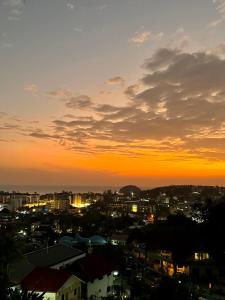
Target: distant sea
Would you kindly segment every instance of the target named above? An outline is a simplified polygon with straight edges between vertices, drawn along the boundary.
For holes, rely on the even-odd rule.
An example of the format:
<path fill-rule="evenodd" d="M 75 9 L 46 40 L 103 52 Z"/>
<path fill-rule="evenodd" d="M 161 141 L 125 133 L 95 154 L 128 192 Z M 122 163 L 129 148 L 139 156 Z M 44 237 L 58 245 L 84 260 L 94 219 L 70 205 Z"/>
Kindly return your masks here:
<path fill-rule="evenodd" d="M 104 191 L 111 190 L 114 192 L 119 191 L 122 186 L 87 186 L 59 185 L 45 185 L 47 186 L 41 185 L 0 185 L 0 190 L 2 191 L 11 192 L 13 191 L 25 193 L 27 192 L 29 193 L 33 193 L 35 192 L 41 194 L 66 191 L 71 191 L 74 193 L 83 193 L 88 192 L 103 193 Z M 141 187 L 139 188 L 146 189 L 148 188 Z"/>
<path fill-rule="evenodd" d="M 0 185 L 0 190 L 8 192 L 16 191 L 26 193 L 24 192 L 32 193 L 36 192 L 41 194 L 48 193 L 58 192 L 67 191 L 71 191 L 75 193 L 79 193 L 92 192 L 101 193 L 107 190 L 118 191 L 119 191 L 120 187 L 114 186 L 83 186 L 63 185 L 45 185 L 47 186 L 41 185 Z"/>

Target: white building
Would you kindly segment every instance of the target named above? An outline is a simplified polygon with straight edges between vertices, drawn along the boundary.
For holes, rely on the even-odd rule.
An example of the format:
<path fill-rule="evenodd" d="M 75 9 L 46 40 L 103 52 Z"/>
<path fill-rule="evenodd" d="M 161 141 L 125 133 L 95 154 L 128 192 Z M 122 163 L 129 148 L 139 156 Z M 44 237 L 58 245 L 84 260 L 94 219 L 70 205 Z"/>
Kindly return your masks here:
<path fill-rule="evenodd" d="M 48 268 L 36 268 L 25 277 L 21 283 L 20 288 L 27 291 L 33 291 L 39 294 L 44 294 L 44 300 L 81 300 L 81 281 L 73 275 L 63 270 L 59 270 Z"/>
<path fill-rule="evenodd" d="M 115 290 L 115 285 L 118 284 L 118 272 L 113 262 L 104 255 L 98 254 L 93 254 L 86 257 L 74 263 L 71 267 L 71 272 L 77 277 L 85 283 L 83 287 L 83 292 L 84 298 L 89 300 L 94 299 L 101 299 L 108 296 L 113 295 Z"/>

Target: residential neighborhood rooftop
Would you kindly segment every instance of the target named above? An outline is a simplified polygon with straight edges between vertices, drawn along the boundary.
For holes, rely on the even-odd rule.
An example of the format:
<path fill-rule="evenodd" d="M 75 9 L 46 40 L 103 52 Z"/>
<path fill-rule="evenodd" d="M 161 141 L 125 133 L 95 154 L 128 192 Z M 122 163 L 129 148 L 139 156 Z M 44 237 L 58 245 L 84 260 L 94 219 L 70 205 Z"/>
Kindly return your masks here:
<path fill-rule="evenodd" d="M 59 270 L 48 268 L 38 268 L 40 267 L 36 268 L 24 278 L 21 284 L 21 287 L 26 290 L 31 291 L 53 292 L 57 292 L 63 285 L 72 275 L 69 273 L 63 270 Z"/>
<path fill-rule="evenodd" d="M 32 264 L 36 266 L 43 267 L 53 266 L 67 260 L 77 256 L 79 256 L 83 254 L 83 252 L 77 249 L 70 247 L 58 244 L 53 246 L 36 251 L 26 254 L 27 260 Z"/>

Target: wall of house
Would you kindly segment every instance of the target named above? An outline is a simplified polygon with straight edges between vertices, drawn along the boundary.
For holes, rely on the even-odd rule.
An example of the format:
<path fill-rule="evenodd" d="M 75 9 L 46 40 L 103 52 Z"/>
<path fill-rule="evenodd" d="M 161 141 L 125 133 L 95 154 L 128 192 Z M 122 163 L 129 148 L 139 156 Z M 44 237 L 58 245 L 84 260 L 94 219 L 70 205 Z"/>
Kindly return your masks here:
<path fill-rule="evenodd" d="M 44 294 L 44 300 L 56 300 L 56 293 L 52 293 L 48 292 Z M 42 294 L 41 292 L 40 294 Z"/>
<path fill-rule="evenodd" d="M 87 287 L 87 295 L 88 299 L 92 296 L 101 297 L 105 297 L 108 295 L 112 294 L 112 287 L 114 283 L 115 279 L 113 272 L 108 276 L 108 275 L 103 276 L 103 278 L 94 280 L 93 282 L 88 282 Z M 110 287 L 110 290 L 108 291 L 107 292 L 107 287 Z"/>
<path fill-rule="evenodd" d="M 56 300 L 80 300 L 81 298 L 81 282 L 77 277 L 73 276 L 71 276 L 59 290 L 57 293 L 56 298 Z M 64 298 L 63 296 L 64 294 Z"/>

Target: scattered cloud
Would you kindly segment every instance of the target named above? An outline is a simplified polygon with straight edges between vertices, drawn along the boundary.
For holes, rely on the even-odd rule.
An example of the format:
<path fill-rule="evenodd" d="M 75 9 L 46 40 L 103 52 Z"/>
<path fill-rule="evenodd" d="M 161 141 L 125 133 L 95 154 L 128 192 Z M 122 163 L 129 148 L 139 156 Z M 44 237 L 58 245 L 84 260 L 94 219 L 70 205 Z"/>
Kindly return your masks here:
<path fill-rule="evenodd" d="M 134 98 L 138 93 L 140 89 L 140 85 L 141 84 L 138 83 L 128 86 L 124 93 L 130 98 Z"/>
<path fill-rule="evenodd" d="M 225 16 L 225 0 L 213 0 L 213 4 L 216 6 L 216 10 L 223 16 Z"/>
<path fill-rule="evenodd" d="M 13 8 L 23 7 L 22 6 L 24 5 L 24 1 L 22 0 L 6 0 L 2 3 Z"/>
<path fill-rule="evenodd" d="M 68 149 L 75 149 L 80 145 L 84 145 L 93 151 L 112 151 L 136 156 L 141 155 L 147 151 L 156 151 L 156 156 L 167 151 L 178 154 L 186 160 L 194 158 L 223 159 L 225 152 L 224 148 L 225 132 L 225 119 L 224 115 L 225 107 L 225 60 L 215 54 L 204 52 L 187 53 L 177 49 L 164 48 L 157 51 L 145 62 L 144 66 L 146 74 L 139 82 L 126 88 L 125 92 L 129 100 L 128 104 L 121 107 L 110 104 L 97 104 L 89 97 L 85 95 L 68 98 L 70 94 L 63 92 L 51 93 L 62 98 L 67 94 L 67 101 L 64 97 L 66 107 L 86 111 L 87 117 L 73 116 L 57 119 L 52 124 L 53 132 L 30 133 L 33 137 L 40 138 L 52 138 L 59 141 L 63 141 L 63 145 Z M 82 147 L 78 150 L 82 151 Z"/>
<path fill-rule="evenodd" d="M 220 19 L 213 21 L 209 23 L 209 27 L 216 27 L 222 24 L 223 22 L 224 24 L 225 19 L 221 18 L 223 19 Z"/>
<path fill-rule="evenodd" d="M 39 138 L 48 139 L 58 139 L 61 137 L 58 135 L 48 134 L 44 133 L 41 129 L 37 129 L 32 132 L 30 134 L 31 137 Z"/>
<path fill-rule="evenodd" d="M 208 50 L 207 53 L 216 55 L 223 59 L 225 58 L 225 42 L 222 43 L 215 47 Z"/>
<path fill-rule="evenodd" d="M 100 95 L 105 96 L 112 94 L 110 91 L 102 90 L 99 92 Z"/>
<path fill-rule="evenodd" d="M 64 101 L 73 96 L 73 92 L 71 90 L 67 89 L 57 89 L 55 90 L 54 90 L 47 92 L 47 96 L 50 98 L 51 98 Z"/>
<path fill-rule="evenodd" d="M 106 10 L 105 9 L 109 6 L 106 4 L 102 4 L 104 5 L 97 6 L 96 9 L 100 11 Z"/>
<path fill-rule="evenodd" d="M 23 9 L 25 2 L 24 0 L 5 0 L 2 4 L 8 7 L 9 7 L 10 13 L 8 17 L 8 20 L 13 21 L 18 21 L 23 12 Z"/>
<path fill-rule="evenodd" d="M 83 31 L 82 28 L 76 27 L 74 27 L 74 31 L 77 32 L 82 32 Z"/>
<path fill-rule="evenodd" d="M 91 108 L 93 104 L 90 97 L 86 95 L 81 95 L 76 97 L 72 97 L 65 103 L 66 107 L 74 109 L 78 109 L 82 110 L 85 109 L 89 109 Z"/>
<path fill-rule="evenodd" d="M 66 6 L 69 10 L 74 10 L 75 9 L 75 5 L 72 3 L 67 3 Z"/>
<path fill-rule="evenodd" d="M 224 23 L 225 21 L 225 0 L 212 0 L 213 4 L 214 4 L 216 9 L 220 16 L 218 19 L 213 21 L 209 23 L 209 27 L 216 27 Z"/>
<path fill-rule="evenodd" d="M 167 48 L 178 49 L 183 51 L 187 51 L 187 50 L 191 44 L 192 40 L 192 39 L 188 33 L 186 33 L 183 27 L 179 27 L 177 30 L 166 38 L 165 36 L 164 41 L 164 47 Z"/>
<path fill-rule="evenodd" d="M 163 32 L 144 31 L 144 32 L 137 31 L 134 36 L 130 41 L 139 45 L 143 44 L 146 41 L 150 39 L 151 41 L 151 46 L 152 46 L 154 50 L 156 50 L 160 48 L 170 48 L 174 49 L 174 48 L 186 51 L 193 43 L 193 41 L 190 35 L 185 31 L 183 27 L 179 27 L 176 31 L 170 34 L 166 34 Z"/>
<path fill-rule="evenodd" d="M 130 39 L 130 43 L 131 42 L 135 44 L 139 44 L 137 45 L 143 44 L 150 38 L 151 34 L 151 32 L 149 31 L 144 31 L 140 32 L 136 32 L 134 36 Z"/>
<path fill-rule="evenodd" d="M 5 42 L 3 42 L 2 45 L 3 48 L 12 48 L 13 46 L 13 44 Z"/>
<path fill-rule="evenodd" d="M 64 118 L 74 119 L 75 117 L 75 115 L 71 114 L 66 114 L 65 113 Z"/>
<path fill-rule="evenodd" d="M 38 86 L 36 84 L 32 83 L 30 84 L 28 84 L 24 86 L 24 91 L 29 92 L 34 94 L 38 94 L 37 93 L 39 90 Z"/>
<path fill-rule="evenodd" d="M 111 85 L 123 85 L 125 83 L 125 79 L 123 77 L 119 76 L 114 76 L 116 77 L 113 77 L 107 80 L 107 83 Z"/>
<path fill-rule="evenodd" d="M 19 117 L 18 116 L 3 112 L 0 112 L 0 134 L 1 138 L 0 142 L 13 141 L 14 141 L 18 138 L 21 138 L 21 136 L 25 136 L 31 130 L 35 130 L 36 123 L 32 123 L 35 127 L 31 127 L 31 122 L 23 120 Z"/>

